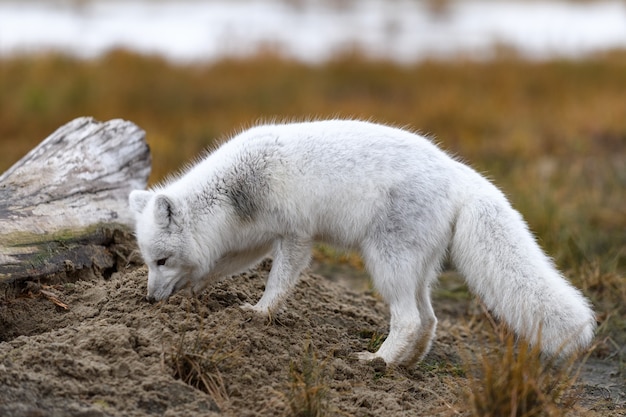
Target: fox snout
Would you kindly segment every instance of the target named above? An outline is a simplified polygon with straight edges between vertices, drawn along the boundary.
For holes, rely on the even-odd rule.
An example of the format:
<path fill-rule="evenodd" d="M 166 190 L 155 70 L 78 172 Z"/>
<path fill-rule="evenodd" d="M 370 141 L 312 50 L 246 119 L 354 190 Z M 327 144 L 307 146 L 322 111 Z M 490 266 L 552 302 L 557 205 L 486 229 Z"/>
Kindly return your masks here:
<path fill-rule="evenodd" d="M 149 279 L 148 284 L 147 293 L 145 297 L 148 302 L 152 304 L 159 301 L 169 298 L 173 292 L 173 288 L 170 286 L 164 286 L 166 287 L 155 285 L 155 282 Z"/>
<path fill-rule="evenodd" d="M 145 300 L 147 301 L 151 304 L 153 304 L 164 299 L 169 298 L 167 297 L 160 296 L 153 291 L 148 290 L 147 295 L 146 293 Z"/>
<path fill-rule="evenodd" d="M 146 300 L 151 303 L 167 299 L 184 289 L 188 288 L 190 284 L 189 279 L 185 276 L 180 276 L 168 279 L 165 279 L 160 276 L 155 276 L 152 278 L 149 274 L 148 278 L 148 282 Z"/>
<path fill-rule="evenodd" d="M 149 287 L 147 294 L 145 298 L 148 302 L 152 304 L 159 301 L 168 299 L 173 293 L 172 288 L 158 288 L 155 290 L 151 290 Z"/>

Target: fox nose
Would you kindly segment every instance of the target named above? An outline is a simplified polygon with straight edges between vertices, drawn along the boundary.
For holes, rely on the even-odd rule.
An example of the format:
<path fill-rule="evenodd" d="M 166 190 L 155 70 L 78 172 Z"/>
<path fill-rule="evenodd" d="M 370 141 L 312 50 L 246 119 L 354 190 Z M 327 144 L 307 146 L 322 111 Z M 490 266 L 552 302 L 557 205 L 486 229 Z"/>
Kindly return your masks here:
<path fill-rule="evenodd" d="M 149 296 L 146 296 L 146 300 L 151 304 L 153 304 L 157 301 L 155 297 L 151 296 L 147 295 Z"/>

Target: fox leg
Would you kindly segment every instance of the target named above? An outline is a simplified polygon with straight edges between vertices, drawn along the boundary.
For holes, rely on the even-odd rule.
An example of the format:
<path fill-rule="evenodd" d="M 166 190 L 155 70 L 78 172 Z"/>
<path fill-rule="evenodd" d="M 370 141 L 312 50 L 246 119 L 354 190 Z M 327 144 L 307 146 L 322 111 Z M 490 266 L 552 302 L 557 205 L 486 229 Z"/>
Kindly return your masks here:
<path fill-rule="evenodd" d="M 361 360 L 369 360 L 379 357 L 389 364 L 397 364 L 410 365 L 420 359 L 428 352 L 434 333 L 437 321 L 432 306 L 430 298 L 430 285 L 437 276 L 437 268 L 440 263 L 439 256 L 427 257 L 405 252 L 385 253 L 370 249 L 363 254 L 376 288 L 389 305 L 391 315 L 389 335 L 376 353 L 364 352 L 357 355 Z"/>
<path fill-rule="evenodd" d="M 376 353 L 366 352 L 357 353 L 358 358 L 362 360 L 372 360 L 376 358 L 381 358 L 388 364 L 399 364 L 404 363 L 404 357 L 413 357 L 413 349 L 419 338 L 421 326 L 421 321 L 414 294 L 404 294 L 397 296 L 390 304 L 391 319 L 389 334 Z"/>
<path fill-rule="evenodd" d="M 260 300 L 254 306 L 247 304 L 243 305 L 242 308 L 253 311 L 261 315 L 266 316 L 277 309 L 280 304 L 297 283 L 302 270 L 307 267 L 311 256 L 312 244 L 310 240 L 293 237 L 284 237 L 274 242 L 273 253 L 273 261 L 271 270 L 268 277 L 265 290 Z"/>
<path fill-rule="evenodd" d="M 426 279 L 420 279 L 417 290 L 417 304 L 421 320 L 421 326 L 413 348 L 402 359 L 403 365 L 410 365 L 422 359 L 427 354 L 430 349 L 432 341 L 435 335 L 437 320 L 431 303 L 430 286 L 437 276 L 437 270 L 433 268 L 426 274 L 422 276 Z"/>
<path fill-rule="evenodd" d="M 416 272 L 412 264 L 411 254 L 395 252 L 382 253 L 374 246 L 367 249 L 363 254 L 366 264 L 371 275 L 375 287 L 389 305 L 391 317 L 389 334 L 376 353 L 364 352 L 357 354 L 360 360 L 370 360 L 380 357 L 388 364 L 401 364 L 407 356 L 412 356 L 413 349 L 419 339 L 422 320 L 417 303 L 416 295 L 418 284 L 416 277 Z"/>

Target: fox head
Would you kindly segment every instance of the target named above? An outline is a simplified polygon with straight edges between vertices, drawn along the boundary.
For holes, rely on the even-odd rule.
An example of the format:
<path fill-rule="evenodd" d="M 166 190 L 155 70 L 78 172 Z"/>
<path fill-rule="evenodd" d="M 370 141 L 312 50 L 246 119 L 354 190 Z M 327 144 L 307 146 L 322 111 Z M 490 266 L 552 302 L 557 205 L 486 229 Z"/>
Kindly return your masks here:
<path fill-rule="evenodd" d="M 148 276 L 147 297 L 151 302 L 165 299 L 183 288 L 193 287 L 198 285 L 203 275 L 200 266 L 192 260 L 193 246 L 193 240 L 186 226 L 187 220 L 181 208 L 182 203 L 169 196 L 152 191 L 135 190 L 129 194 L 129 204 L 136 217 L 136 237 L 143 258 L 148 267 Z"/>

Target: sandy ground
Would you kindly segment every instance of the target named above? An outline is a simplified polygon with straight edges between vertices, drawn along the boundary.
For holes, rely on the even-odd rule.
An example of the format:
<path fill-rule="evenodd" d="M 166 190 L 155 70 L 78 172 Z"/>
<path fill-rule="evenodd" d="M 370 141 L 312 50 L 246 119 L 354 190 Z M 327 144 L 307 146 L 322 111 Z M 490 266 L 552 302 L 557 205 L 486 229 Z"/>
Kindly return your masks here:
<path fill-rule="evenodd" d="M 165 302 L 151 304 L 145 301 L 146 267 L 131 266 L 106 278 L 100 277 L 42 287 L 34 284 L 19 293 L 8 289 L 0 298 L 0 416 L 65 416 L 88 417 L 111 416 L 251 416 L 296 415 L 301 409 L 318 407 L 323 415 L 386 416 L 440 416 L 469 415 L 466 396 L 469 383 L 463 363 L 471 348 L 479 304 L 468 297 L 454 296 L 449 288 L 439 292 L 436 305 L 439 322 L 437 339 L 425 361 L 410 369 L 386 367 L 382 362 L 361 363 L 354 358 L 353 353 L 375 348 L 388 329 L 388 314 L 384 303 L 371 292 L 353 290 L 312 273 L 306 274 L 283 309 L 270 323 L 238 308 L 244 302 L 254 303 L 261 296 L 270 263 L 266 262 L 257 269 L 219 284 L 196 299 L 178 295 Z M 616 364 L 604 359 L 591 359 L 577 388 L 581 397 L 572 415 L 625 416 L 626 385 L 616 370 Z M 52 294 L 67 305 L 67 310 L 53 302 Z"/>

